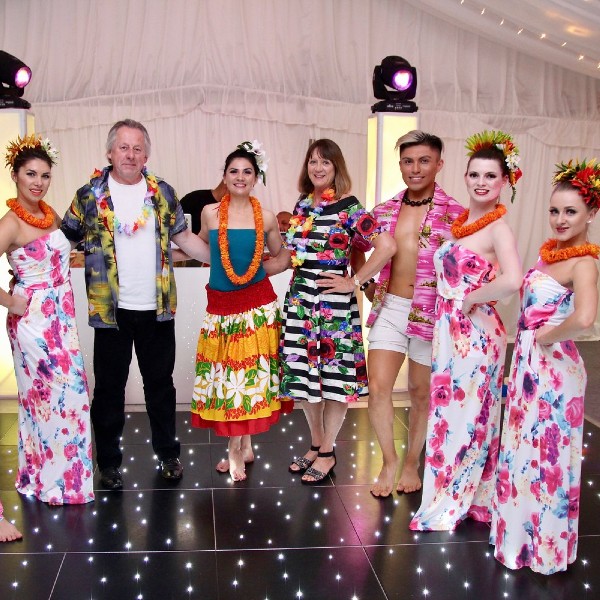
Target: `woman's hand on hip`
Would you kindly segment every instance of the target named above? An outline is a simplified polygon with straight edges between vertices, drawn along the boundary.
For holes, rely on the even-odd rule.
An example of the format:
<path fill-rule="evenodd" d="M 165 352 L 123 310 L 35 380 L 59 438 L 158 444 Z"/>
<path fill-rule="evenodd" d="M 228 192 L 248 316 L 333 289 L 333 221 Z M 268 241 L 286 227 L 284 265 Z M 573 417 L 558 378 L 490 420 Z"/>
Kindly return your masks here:
<path fill-rule="evenodd" d="M 320 272 L 320 278 L 315 281 L 318 287 L 323 289 L 326 293 L 342 293 L 346 294 L 351 293 L 355 290 L 355 285 L 353 281 L 350 277 L 338 275 L 333 273 L 325 272 Z"/>

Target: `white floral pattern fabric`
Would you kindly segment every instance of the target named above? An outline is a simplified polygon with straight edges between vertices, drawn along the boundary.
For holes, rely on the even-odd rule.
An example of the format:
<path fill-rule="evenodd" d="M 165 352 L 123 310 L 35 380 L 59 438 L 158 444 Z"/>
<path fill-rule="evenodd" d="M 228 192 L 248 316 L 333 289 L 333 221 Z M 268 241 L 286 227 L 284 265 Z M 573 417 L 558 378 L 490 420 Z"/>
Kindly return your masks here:
<path fill-rule="evenodd" d="M 434 255 L 438 294 L 432 351 L 432 371 L 422 503 L 410 524 L 412 530 L 452 530 L 467 516 L 479 521 L 490 522 L 494 480 L 499 444 L 500 404 L 507 339 L 504 327 L 496 310 L 489 304 L 478 304 L 468 316 L 462 312 L 462 301 L 468 293 L 483 286 L 495 277 L 495 267 L 482 257 L 455 242 L 445 242 Z"/>
<path fill-rule="evenodd" d="M 495 558 L 511 569 L 526 567 L 545 575 L 564 570 L 576 559 L 581 475 L 581 462 L 586 374 L 583 362 L 573 342 L 566 341 L 549 345 L 539 345 L 535 338 L 536 329 L 546 324 L 557 325 L 569 316 L 574 308 L 574 293 L 544 273 L 532 268 L 526 275 L 521 292 L 521 312 L 510 374 L 500 453 L 490 541 L 495 547 Z"/>
<path fill-rule="evenodd" d="M 19 396 L 18 463 L 16 487 L 19 492 L 53 504 L 80 504 L 94 500 L 92 477 L 93 472 L 88 387 L 76 325 L 73 293 L 71 288 L 69 267 L 70 245 L 61 230 L 55 230 L 8 254 L 9 262 L 14 272 L 16 281 L 14 293 L 28 298 L 28 308 L 23 316 L 8 314 L 7 327 L 12 349 Z"/>

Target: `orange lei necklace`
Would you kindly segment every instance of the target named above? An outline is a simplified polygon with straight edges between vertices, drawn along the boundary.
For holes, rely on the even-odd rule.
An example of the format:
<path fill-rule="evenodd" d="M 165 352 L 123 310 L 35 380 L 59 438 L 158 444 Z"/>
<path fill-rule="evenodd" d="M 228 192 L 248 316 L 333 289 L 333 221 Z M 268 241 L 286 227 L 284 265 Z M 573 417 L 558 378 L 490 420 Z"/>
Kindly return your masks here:
<path fill-rule="evenodd" d="M 565 260 L 573 257 L 590 256 L 598 260 L 600 253 L 600 246 L 594 244 L 588 243 L 576 246 L 567 247 L 557 250 L 558 241 L 554 239 L 549 239 L 541 245 L 539 253 L 541 258 L 544 263 L 549 264 Z"/>
<path fill-rule="evenodd" d="M 501 218 L 507 211 L 506 207 L 502 204 L 497 204 L 495 209 L 487 213 L 469 225 L 463 226 L 469 216 L 469 209 L 466 210 L 456 218 L 451 227 L 451 233 L 457 239 L 468 236 L 482 229 L 491 223 Z"/>
<path fill-rule="evenodd" d="M 256 244 L 252 260 L 245 274 L 239 276 L 235 273 L 230 259 L 228 238 L 227 234 L 228 228 L 228 213 L 230 201 L 230 193 L 222 197 L 219 214 L 218 243 L 223 267 L 228 278 L 234 285 L 244 285 L 250 282 L 257 272 L 260 266 L 264 249 L 264 228 L 261 207 L 257 198 L 250 196 L 250 202 L 252 206 L 256 233 Z"/>
<path fill-rule="evenodd" d="M 45 215 L 44 218 L 38 218 L 29 213 L 15 198 L 7 200 L 6 205 L 22 220 L 32 226 L 42 229 L 46 229 L 52 226 L 55 221 L 55 217 L 51 207 L 42 200 L 39 201 L 39 207 Z"/>

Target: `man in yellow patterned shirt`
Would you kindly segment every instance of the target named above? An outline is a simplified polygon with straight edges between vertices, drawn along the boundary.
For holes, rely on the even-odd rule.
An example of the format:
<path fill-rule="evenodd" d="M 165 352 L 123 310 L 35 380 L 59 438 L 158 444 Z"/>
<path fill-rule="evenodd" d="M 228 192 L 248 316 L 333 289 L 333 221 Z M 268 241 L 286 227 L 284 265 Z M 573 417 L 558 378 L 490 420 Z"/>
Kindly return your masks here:
<path fill-rule="evenodd" d="M 115 122 L 108 135 L 105 152 L 110 166 L 94 172 L 89 182 L 78 190 L 64 217 L 61 229 L 72 243 L 84 242 L 85 274 L 88 303 L 89 323 L 94 329 L 94 369 L 95 383 L 91 413 L 102 485 L 109 489 L 122 489 L 120 440 L 124 425 L 125 389 L 134 345 L 143 382 L 146 406 L 151 428 L 153 449 L 159 459 L 162 477 L 176 481 L 182 477 L 183 468 L 179 459 L 180 447 L 175 431 L 176 394 L 172 377 L 175 360 L 175 342 L 174 319 L 176 308 L 176 290 L 170 244 L 171 239 L 190 256 L 205 263 L 209 261 L 208 246 L 187 228 L 183 212 L 174 189 L 163 180 L 147 172 L 146 164 L 152 146 L 145 125 L 131 119 Z"/>

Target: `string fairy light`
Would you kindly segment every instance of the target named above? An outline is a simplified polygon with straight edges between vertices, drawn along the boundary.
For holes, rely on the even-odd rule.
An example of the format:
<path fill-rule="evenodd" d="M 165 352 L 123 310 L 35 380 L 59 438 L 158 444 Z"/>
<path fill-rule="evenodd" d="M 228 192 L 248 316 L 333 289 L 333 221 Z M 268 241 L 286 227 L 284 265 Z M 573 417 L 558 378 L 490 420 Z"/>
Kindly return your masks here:
<path fill-rule="evenodd" d="M 525 37 L 533 41 L 543 42 L 556 51 L 587 65 L 592 69 L 600 70 L 600 56 L 593 57 L 586 54 L 576 47 L 576 42 L 567 43 L 567 40 L 557 38 L 545 32 L 535 31 L 534 26 L 530 25 L 524 26 L 514 21 L 511 21 L 510 16 L 501 14 L 496 5 L 492 8 L 476 0 L 460 0 L 459 5 L 465 10 L 469 10 L 477 13 L 484 18 L 491 18 L 501 26 L 514 29 L 516 35 Z M 573 31 L 581 31 L 582 27 L 575 27 Z"/>

